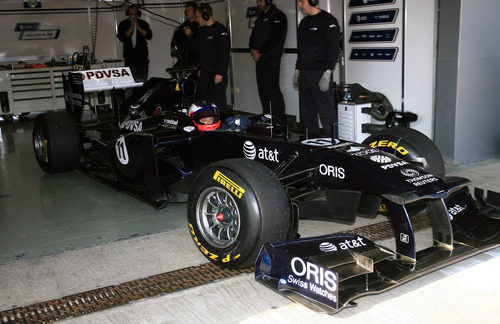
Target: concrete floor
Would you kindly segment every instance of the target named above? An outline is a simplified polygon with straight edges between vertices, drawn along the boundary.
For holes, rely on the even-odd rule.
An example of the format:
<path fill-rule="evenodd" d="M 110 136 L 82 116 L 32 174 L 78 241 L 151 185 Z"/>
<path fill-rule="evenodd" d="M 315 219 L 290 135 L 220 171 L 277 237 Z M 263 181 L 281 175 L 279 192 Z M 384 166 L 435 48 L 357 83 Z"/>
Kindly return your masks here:
<path fill-rule="evenodd" d="M 0 311 L 73 294 L 190 266 L 206 263 L 189 236 L 186 225 L 185 204 L 173 204 L 159 211 L 130 196 L 115 190 L 77 171 L 54 175 L 45 175 L 35 161 L 31 145 L 31 120 L 23 120 L 7 123 L 0 120 Z M 378 296 L 363 297 L 357 300 L 359 307 L 344 310 L 334 317 L 316 313 L 277 294 L 257 283 L 251 275 L 244 275 L 189 289 L 62 321 L 69 323 L 181 323 L 192 322 L 227 323 L 303 323 L 307 322 L 374 323 L 402 322 L 407 323 L 468 323 L 477 322 L 500 323 L 500 271 L 500 247 L 435 272 Z M 500 191 L 500 159 L 460 166 L 447 166 L 447 174 L 465 176 L 472 180 L 474 186 Z M 304 220 L 300 225 L 300 232 L 305 236 L 325 234 L 348 229 L 345 225 Z M 355 227 L 385 220 L 380 217 L 374 220 L 359 219 Z M 418 234 L 423 245 L 430 241 L 430 232 L 424 231 Z"/>

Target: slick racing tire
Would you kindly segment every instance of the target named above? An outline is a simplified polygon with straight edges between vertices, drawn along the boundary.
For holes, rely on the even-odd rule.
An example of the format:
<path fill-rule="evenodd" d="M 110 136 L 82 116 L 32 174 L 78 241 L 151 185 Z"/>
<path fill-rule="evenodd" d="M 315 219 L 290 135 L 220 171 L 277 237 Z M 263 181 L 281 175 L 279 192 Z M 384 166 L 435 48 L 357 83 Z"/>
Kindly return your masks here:
<path fill-rule="evenodd" d="M 435 144 L 427 137 L 423 134 L 411 128 L 399 127 L 391 127 L 376 133 L 365 139 L 362 143 L 392 154 L 437 176 L 443 179 L 445 172 L 444 163 L 441 154 Z"/>
<path fill-rule="evenodd" d="M 236 268 L 242 268 L 253 266 L 257 255 L 263 243 L 282 241 L 286 239 L 291 222 L 290 205 L 288 197 L 273 172 L 262 164 L 251 160 L 241 159 L 229 159 L 213 163 L 201 170 L 193 183 L 188 202 L 188 221 L 190 233 L 198 249 L 211 261 L 223 267 Z"/>
<path fill-rule="evenodd" d="M 81 152 L 79 133 L 75 123 L 71 115 L 65 112 L 49 112 L 39 115 L 35 120 L 32 136 L 33 140 L 33 146 L 37 162 L 44 171 L 48 173 L 54 173 L 72 170 L 77 167 L 80 160 Z"/>

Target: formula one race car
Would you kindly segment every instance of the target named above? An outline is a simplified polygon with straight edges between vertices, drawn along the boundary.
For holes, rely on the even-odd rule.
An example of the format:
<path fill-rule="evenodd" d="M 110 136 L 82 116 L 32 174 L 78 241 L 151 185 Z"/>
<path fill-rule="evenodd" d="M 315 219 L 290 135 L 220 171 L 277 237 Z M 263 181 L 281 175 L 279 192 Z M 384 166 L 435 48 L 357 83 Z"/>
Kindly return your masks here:
<path fill-rule="evenodd" d="M 363 295 L 381 292 L 443 266 L 499 245 L 500 239 L 500 195 L 493 192 L 478 194 L 475 202 L 468 189 L 469 180 L 461 178 L 445 178 L 442 159 L 435 145 L 423 134 L 408 128 L 390 128 L 367 138 L 363 144 L 324 137 L 308 138 L 305 134 L 274 122 L 272 116 L 222 116 L 215 106 L 205 103 L 195 104 L 190 107 L 168 106 L 164 95 L 172 84 L 168 79 L 145 84 L 132 99 L 119 99 L 122 88 L 138 86 L 129 77 L 131 72 L 125 68 L 114 71 L 86 71 L 70 73 L 66 82 L 67 111 L 45 113 L 36 119 L 33 132 L 34 151 L 39 164 L 47 173 L 60 172 L 77 168 L 138 196 L 158 207 L 174 201 L 188 201 L 188 227 L 197 248 L 212 262 L 225 267 L 247 267 L 255 264 L 256 279 L 288 296 L 296 296 L 331 313 L 350 305 L 352 300 Z M 314 238 L 298 238 L 299 219 L 311 218 L 336 221 L 352 224 L 357 216 L 374 217 L 380 213 L 386 214 L 391 220 L 396 242 L 395 252 L 378 245 L 361 235 L 335 234 Z M 425 211 L 432 225 L 434 246 L 417 253 L 412 218 Z M 93 92 L 111 88 L 110 103 L 92 99 Z M 105 103 L 93 106 L 93 101 Z"/>

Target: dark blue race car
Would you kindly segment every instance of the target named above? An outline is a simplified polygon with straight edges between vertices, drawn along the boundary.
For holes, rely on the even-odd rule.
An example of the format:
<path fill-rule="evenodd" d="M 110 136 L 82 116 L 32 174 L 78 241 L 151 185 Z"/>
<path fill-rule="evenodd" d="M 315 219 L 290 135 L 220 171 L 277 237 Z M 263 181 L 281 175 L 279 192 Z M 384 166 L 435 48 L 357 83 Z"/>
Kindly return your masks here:
<path fill-rule="evenodd" d="M 477 190 L 475 199 L 470 195 L 467 178 L 445 178 L 442 158 L 434 144 L 422 134 L 409 128 L 393 127 L 372 135 L 361 144 L 329 138 L 312 138 L 268 116 L 232 116 L 207 103 L 182 104 L 178 92 L 183 90 L 185 80 L 155 79 L 136 89 L 136 93 L 125 99 L 126 86 L 106 83 L 86 90 L 85 73 L 77 72 L 65 78 L 66 111 L 44 113 L 36 119 L 33 131 L 34 151 L 39 164 L 48 173 L 78 169 L 138 196 L 157 207 L 173 202 L 187 201 L 188 228 L 196 246 L 210 261 L 225 267 L 246 267 L 255 265 L 256 278 L 271 288 L 332 313 L 350 305 L 354 298 L 384 291 L 428 272 L 499 245 L 500 239 L 499 209 L 500 194 Z M 387 215 L 391 221 L 396 243 L 395 252 L 380 246 L 359 234 L 335 234 L 314 238 L 301 238 L 297 232 L 299 219 L 321 219 L 353 224 L 357 216 L 374 218 L 381 213 Z M 434 246 L 417 252 L 412 220 L 415 215 L 426 213 L 432 226 Z M 110 97 L 103 97 L 101 91 L 110 88 Z"/>

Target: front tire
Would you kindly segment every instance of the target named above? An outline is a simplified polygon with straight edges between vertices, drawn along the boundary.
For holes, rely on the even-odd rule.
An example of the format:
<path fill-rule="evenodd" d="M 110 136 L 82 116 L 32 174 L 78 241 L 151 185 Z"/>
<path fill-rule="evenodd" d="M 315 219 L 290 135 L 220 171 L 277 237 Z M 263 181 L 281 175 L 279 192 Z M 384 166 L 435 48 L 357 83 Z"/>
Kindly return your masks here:
<path fill-rule="evenodd" d="M 419 167 L 436 176 L 443 178 L 445 174 L 445 169 L 443 160 L 441 154 L 435 144 L 426 136 L 420 132 L 410 128 L 400 127 L 393 127 L 385 129 L 370 136 L 363 141 L 362 143 L 392 154 Z"/>
<path fill-rule="evenodd" d="M 286 239 L 291 222 L 289 199 L 273 172 L 263 165 L 254 161 L 242 159 L 230 159 L 213 163 L 203 169 L 193 183 L 188 202 L 188 221 L 190 232 L 197 247 L 210 261 L 224 267 L 241 268 L 252 266 L 262 245 L 267 242 L 282 241 Z"/>
<path fill-rule="evenodd" d="M 76 125 L 71 115 L 65 112 L 50 112 L 39 115 L 35 120 L 32 137 L 35 156 L 40 167 L 47 173 L 54 173 L 72 170 L 76 168 L 80 160 L 81 153 L 81 149 L 79 133 Z"/>

